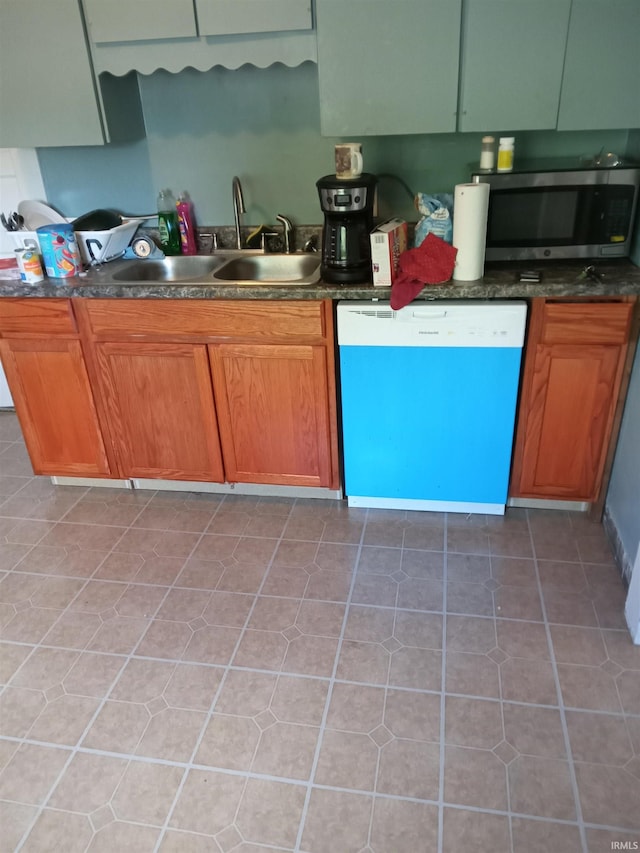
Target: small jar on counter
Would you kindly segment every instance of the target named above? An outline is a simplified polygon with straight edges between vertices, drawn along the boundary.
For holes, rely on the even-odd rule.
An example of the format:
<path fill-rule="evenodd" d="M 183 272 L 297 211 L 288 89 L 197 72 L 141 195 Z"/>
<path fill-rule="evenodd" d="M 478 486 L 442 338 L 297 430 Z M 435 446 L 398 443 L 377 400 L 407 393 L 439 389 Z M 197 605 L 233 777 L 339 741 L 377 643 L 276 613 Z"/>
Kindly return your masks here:
<path fill-rule="evenodd" d="M 492 136 L 484 136 L 482 139 L 480 162 L 479 167 L 481 171 L 490 171 L 494 169 L 495 165 L 495 138 Z"/>
<path fill-rule="evenodd" d="M 497 172 L 507 172 L 512 171 L 514 159 L 514 143 L 515 141 L 513 137 L 504 137 L 499 139 L 499 146 L 497 164 Z"/>

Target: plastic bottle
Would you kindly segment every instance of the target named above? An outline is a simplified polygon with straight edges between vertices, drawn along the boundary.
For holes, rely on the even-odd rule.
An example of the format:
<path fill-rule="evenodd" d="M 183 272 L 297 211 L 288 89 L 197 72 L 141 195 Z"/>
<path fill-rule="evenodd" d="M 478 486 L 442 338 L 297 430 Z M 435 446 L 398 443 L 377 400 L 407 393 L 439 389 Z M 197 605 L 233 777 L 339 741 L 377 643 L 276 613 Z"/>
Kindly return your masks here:
<path fill-rule="evenodd" d="M 185 191 L 178 196 L 178 200 L 176 204 L 182 252 L 185 255 L 192 255 L 197 254 L 197 247 L 191 200 L 187 192 Z"/>
<path fill-rule="evenodd" d="M 495 138 L 492 136 L 485 136 L 482 138 L 482 142 L 479 169 L 483 171 L 490 171 L 494 169 L 495 165 Z"/>
<path fill-rule="evenodd" d="M 167 256 L 176 255 L 181 255 L 181 246 L 179 226 L 175 200 L 170 189 L 160 190 L 158 198 L 158 220 L 160 240 L 162 249 Z"/>
<path fill-rule="evenodd" d="M 499 139 L 499 146 L 497 164 L 497 172 L 507 172 L 512 171 L 513 167 L 514 153 L 514 137 L 505 137 Z"/>

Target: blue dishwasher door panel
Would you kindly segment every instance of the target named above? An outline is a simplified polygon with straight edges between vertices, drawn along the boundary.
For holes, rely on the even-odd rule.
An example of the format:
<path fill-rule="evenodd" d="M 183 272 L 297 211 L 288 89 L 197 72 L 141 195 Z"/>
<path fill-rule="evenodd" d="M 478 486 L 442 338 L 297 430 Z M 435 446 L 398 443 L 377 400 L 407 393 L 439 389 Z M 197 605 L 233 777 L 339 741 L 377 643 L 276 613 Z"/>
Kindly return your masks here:
<path fill-rule="evenodd" d="M 345 475 L 346 496 L 499 504 L 506 503 L 511 456 L 521 356 L 521 348 L 404 347 L 340 346 L 340 355 Z"/>

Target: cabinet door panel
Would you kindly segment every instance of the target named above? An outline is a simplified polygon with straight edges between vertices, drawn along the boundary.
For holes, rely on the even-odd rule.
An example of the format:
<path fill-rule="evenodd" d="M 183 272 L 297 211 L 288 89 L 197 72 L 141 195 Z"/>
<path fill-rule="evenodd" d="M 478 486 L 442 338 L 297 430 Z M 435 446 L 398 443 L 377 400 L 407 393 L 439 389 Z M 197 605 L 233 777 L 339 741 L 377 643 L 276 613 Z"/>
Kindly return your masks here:
<path fill-rule="evenodd" d="M 210 374 L 205 345 L 169 344 L 103 343 L 96 346 L 101 381 L 110 418 L 110 427 L 122 476 L 220 482 L 224 480 Z"/>
<path fill-rule="evenodd" d="M 552 345 L 537 348 L 528 412 L 520 486 L 520 495 L 562 498 L 587 501 L 596 499 L 615 402 L 615 391 L 622 348 L 618 346 L 584 345 L 580 346 Z"/>
<path fill-rule="evenodd" d="M 625 128 L 640 127 L 640 2 L 636 0 L 573 0 L 558 122 L 558 130 Z"/>
<path fill-rule="evenodd" d="M 192 0 L 106 0 L 83 0 L 91 40 L 95 43 L 193 37 L 197 35 L 193 4 Z"/>
<path fill-rule="evenodd" d="M 556 128 L 571 0 L 474 0 L 464 5 L 461 74 L 461 101 L 458 128 L 463 131 L 550 129 Z"/>
<path fill-rule="evenodd" d="M 0 77 L 4 80 L 0 89 L 0 147 L 24 147 L 104 144 L 105 139 L 97 94 L 77 0 L 0 0 Z"/>
<path fill-rule="evenodd" d="M 319 346 L 239 345 L 223 344 L 209 347 L 226 473 L 228 481 L 331 487 L 331 453 L 329 419 L 329 405 L 325 347 Z"/>
<path fill-rule="evenodd" d="M 398 2 L 382 2 L 367 0 L 316 0 L 316 20 L 318 43 L 318 67 L 322 134 L 328 136 L 405 134 L 455 131 L 456 126 L 461 0 L 402 0 Z"/>
<path fill-rule="evenodd" d="M 4 340 L 0 342 L 0 351 L 35 474 L 85 476 L 108 476 L 110 472 L 80 343 L 73 340 L 34 341 Z"/>
<path fill-rule="evenodd" d="M 299 30 L 303 30 L 312 28 L 311 4 L 310 0 L 242 0 L 196 0 L 199 34 L 203 36 Z"/>

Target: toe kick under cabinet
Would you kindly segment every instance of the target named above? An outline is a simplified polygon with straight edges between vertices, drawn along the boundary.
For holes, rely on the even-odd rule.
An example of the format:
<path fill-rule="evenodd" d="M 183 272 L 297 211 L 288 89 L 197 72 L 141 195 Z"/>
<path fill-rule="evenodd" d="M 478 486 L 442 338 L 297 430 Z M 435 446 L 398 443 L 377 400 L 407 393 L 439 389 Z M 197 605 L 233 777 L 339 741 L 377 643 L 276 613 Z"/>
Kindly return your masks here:
<path fill-rule="evenodd" d="M 333 320 L 331 302 L 106 299 L 34 300 L 0 300 L 0 343 L 12 391 L 26 384 L 22 363 L 12 364 L 14 348 L 26 344 L 7 335 L 3 307 L 10 303 L 28 307 L 45 302 L 54 304 L 73 327 L 65 331 L 60 344 L 70 351 L 64 382 L 54 376 L 59 364 L 50 364 L 49 410 L 41 417 L 29 401 L 33 396 L 31 387 L 16 398 L 16 406 L 36 473 L 210 482 L 249 483 L 339 489 Z M 40 442 L 28 437 L 48 430 L 44 423 L 58 416 L 51 408 L 55 387 L 68 386 L 67 375 L 75 371 L 80 377 L 66 394 L 81 411 L 84 425 L 75 431 L 93 437 L 95 463 L 92 470 L 70 469 L 54 447 L 44 465 L 37 451 Z M 66 442 L 68 456 L 81 446 L 74 431 Z M 29 346 L 37 351 L 44 343 L 36 338 Z M 48 346 L 59 344 L 49 329 Z M 76 418 L 68 413 L 64 424 Z M 32 340 L 24 326 L 23 337 Z M 68 407 L 67 401 L 53 409 Z"/>

